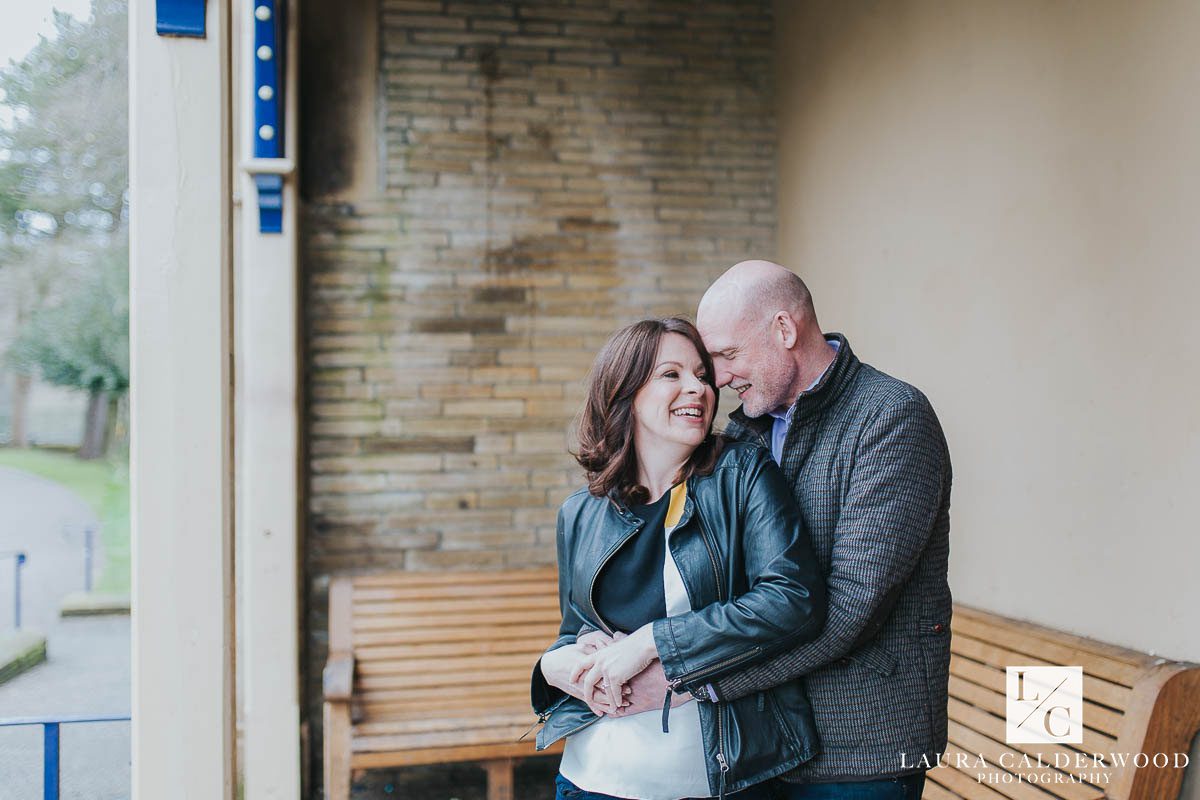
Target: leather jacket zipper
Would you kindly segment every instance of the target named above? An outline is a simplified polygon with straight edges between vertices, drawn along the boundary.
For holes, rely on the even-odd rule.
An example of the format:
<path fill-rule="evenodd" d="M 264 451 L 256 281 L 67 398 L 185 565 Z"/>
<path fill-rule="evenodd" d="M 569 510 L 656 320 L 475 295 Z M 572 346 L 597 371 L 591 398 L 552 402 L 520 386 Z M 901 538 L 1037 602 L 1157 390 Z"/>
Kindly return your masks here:
<path fill-rule="evenodd" d="M 676 679 L 671 685 L 672 691 L 678 691 L 684 682 L 698 679 L 708 673 L 713 673 L 757 655 L 762 649 L 756 646 L 746 653 L 695 670 Z M 724 601 L 721 577 L 714 549 L 707 526 L 697 506 L 695 516 L 699 523 L 701 531 L 701 538 L 704 543 L 709 556 L 714 576 L 718 602 Z"/>
<path fill-rule="evenodd" d="M 717 728 L 718 746 L 717 759 L 720 770 L 720 779 L 718 800 L 724 800 L 726 787 L 726 778 L 730 768 L 727 762 L 724 751 L 724 745 L 723 726 L 722 721 L 725 704 L 717 704 Z"/>
<path fill-rule="evenodd" d="M 539 713 L 535 722 L 518 738 L 517 743 L 521 742 L 540 725 L 544 724 L 547 720 L 552 712 L 549 710 L 545 712 Z"/>
<path fill-rule="evenodd" d="M 594 594 L 595 583 L 600 573 L 611 558 L 632 538 L 641 530 L 643 524 L 638 524 L 633 529 L 605 554 L 596 570 L 592 575 L 589 585 L 588 598 L 590 609 L 606 634 L 613 637 L 614 631 L 603 619 L 595 605 Z"/>
<path fill-rule="evenodd" d="M 753 657 L 761 652 L 761 647 L 756 646 L 750 650 L 740 654 L 694 670 L 679 677 L 671 683 L 672 690 L 678 690 L 684 683 L 702 679 L 743 661 Z"/>
<path fill-rule="evenodd" d="M 722 586 L 721 577 L 715 553 L 714 546 L 710 540 L 710 533 L 697 507 L 695 514 L 701 529 L 701 537 L 708 553 L 714 576 L 718 602 L 724 602 L 724 596 Z"/>

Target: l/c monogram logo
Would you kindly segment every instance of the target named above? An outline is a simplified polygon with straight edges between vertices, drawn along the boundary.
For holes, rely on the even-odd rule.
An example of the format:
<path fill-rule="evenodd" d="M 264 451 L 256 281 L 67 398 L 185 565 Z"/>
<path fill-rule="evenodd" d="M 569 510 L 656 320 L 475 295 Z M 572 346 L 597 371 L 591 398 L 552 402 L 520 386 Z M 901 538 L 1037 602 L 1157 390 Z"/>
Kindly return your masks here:
<path fill-rule="evenodd" d="M 1083 670 L 1081 666 L 1007 666 L 1006 671 L 1006 742 L 1011 743 L 1083 743 Z"/>

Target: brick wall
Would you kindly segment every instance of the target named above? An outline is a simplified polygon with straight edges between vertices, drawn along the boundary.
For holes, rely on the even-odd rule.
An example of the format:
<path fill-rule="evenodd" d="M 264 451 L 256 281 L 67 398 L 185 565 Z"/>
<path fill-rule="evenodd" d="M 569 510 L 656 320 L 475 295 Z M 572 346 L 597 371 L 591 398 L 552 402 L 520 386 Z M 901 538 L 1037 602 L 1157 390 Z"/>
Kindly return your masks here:
<path fill-rule="evenodd" d="M 323 659 L 323 586 L 331 571 L 491 567 L 551 562 L 556 505 L 581 482 L 567 448 L 569 423 L 579 407 L 583 379 L 599 346 L 618 325 L 649 315 L 692 314 L 703 288 L 726 267 L 745 256 L 770 256 L 775 250 L 775 131 L 772 107 L 771 2 L 662 2 L 623 0 L 530 3 L 381 0 L 378 9 L 377 126 L 367 147 L 379 173 L 371 191 L 325 191 L 320 153 L 307 153 L 304 257 L 307 280 L 309 526 L 306 557 L 310 588 L 312 665 Z M 308 66 L 329 53 L 307 52 Z"/>

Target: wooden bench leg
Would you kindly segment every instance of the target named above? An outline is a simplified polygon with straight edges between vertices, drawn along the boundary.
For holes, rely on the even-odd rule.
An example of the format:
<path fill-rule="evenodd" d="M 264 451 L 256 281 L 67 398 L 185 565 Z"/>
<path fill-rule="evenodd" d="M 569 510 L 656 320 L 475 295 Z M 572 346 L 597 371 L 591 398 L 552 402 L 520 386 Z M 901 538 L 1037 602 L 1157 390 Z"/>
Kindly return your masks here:
<path fill-rule="evenodd" d="M 324 707 L 324 730 L 323 734 L 324 794 L 325 800 L 349 800 L 351 777 L 350 761 L 351 757 L 351 725 L 349 704 L 340 702 L 325 702 Z"/>
<path fill-rule="evenodd" d="M 515 760 L 510 757 L 505 759 L 497 759 L 484 762 L 484 766 L 487 772 L 488 788 L 487 800 L 513 800 L 514 795 L 513 788 L 513 773 Z"/>

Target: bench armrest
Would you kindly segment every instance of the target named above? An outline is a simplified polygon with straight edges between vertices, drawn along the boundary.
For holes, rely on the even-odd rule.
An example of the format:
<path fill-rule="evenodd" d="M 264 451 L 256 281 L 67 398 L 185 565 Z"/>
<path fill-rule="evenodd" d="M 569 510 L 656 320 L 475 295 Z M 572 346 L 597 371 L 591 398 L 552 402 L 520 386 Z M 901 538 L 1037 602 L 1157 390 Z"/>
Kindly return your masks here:
<path fill-rule="evenodd" d="M 323 693 L 325 702 L 349 702 L 351 698 L 353 681 L 354 665 L 354 658 L 352 654 L 346 653 L 335 653 L 330 656 L 323 671 Z"/>

